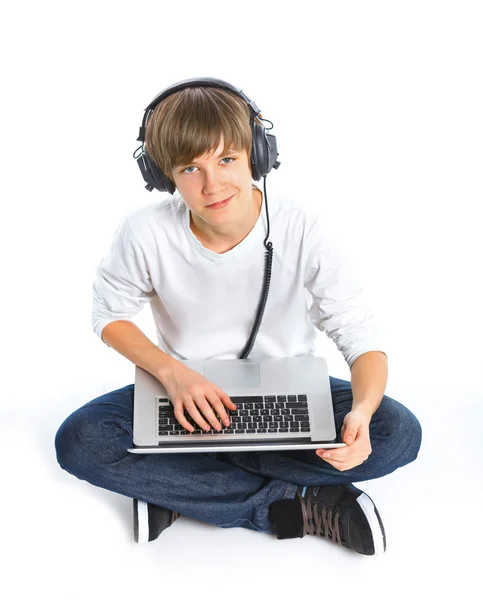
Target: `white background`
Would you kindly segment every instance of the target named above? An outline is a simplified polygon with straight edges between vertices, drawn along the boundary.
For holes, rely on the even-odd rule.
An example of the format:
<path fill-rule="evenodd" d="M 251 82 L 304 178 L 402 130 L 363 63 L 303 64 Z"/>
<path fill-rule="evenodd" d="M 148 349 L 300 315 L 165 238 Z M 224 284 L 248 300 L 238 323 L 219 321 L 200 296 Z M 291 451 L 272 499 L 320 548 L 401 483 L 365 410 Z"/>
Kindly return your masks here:
<path fill-rule="evenodd" d="M 480 2 L 456 1 L 230 2 L 53 2 L 10 1 L 0 12 L 0 39 L 2 62 L 1 124 L 2 274 L 1 281 L 3 364 L 0 424 L 4 569 L 0 584 L 10 598 L 103 598 L 221 596 L 242 589 L 255 597 L 293 598 L 295 594 L 342 595 L 347 598 L 420 597 L 427 593 L 477 591 L 476 559 L 481 550 L 482 464 L 482 251 L 481 236 L 483 132 L 483 9 Z M 132 543 L 131 499 L 88 484 L 63 471 L 55 460 L 54 435 L 66 416 L 93 398 L 133 382 L 134 365 L 96 338 L 90 326 L 91 296 L 95 270 L 123 216 L 146 202 L 159 200 L 159 191 L 148 192 L 133 156 L 145 107 L 161 90 L 175 82 L 197 76 L 217 77 L 242 88 L 274 125 L 281 167 L 267 176 L 267 199 L 277 194 L 319 211 L 362 280 L 388 336 L 389 378 L 386 394 L 411 408 L 423 426 L 423 442 L 418 460 L 386 477 L 361 484 L 378 506 L 386 528 L 388 549 L 382 557 L 365 557 L 315 537 L 282 541 L 241 528 L 226 530 L 183 517 L 155 542 L 144 546 Z M 317 352 L 328 358 L 330 375 L 350 380 L 350 371 L 333 343 L 321 332 Z M 154 342 L 156 334 L 148 307 L 134 320 Z"/>

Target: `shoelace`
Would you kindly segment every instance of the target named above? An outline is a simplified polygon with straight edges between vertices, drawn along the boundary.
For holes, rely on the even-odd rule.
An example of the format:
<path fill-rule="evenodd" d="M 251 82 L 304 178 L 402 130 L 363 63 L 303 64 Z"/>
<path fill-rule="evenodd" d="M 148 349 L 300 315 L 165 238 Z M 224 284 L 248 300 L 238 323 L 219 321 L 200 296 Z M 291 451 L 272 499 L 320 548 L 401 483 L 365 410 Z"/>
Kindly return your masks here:
<path fill-rule="evenodd" d="M 317 507 L 315 507 L 314 496 L 310 493 L 307 498 L 303 497 L 299 490 L 297 494 L 301 503 L 303 522 L 303 534 L 314 535 L 320 536 L 323 533 L 326 539 L 329 539 L 335 543 L 342 545 L 340 530 L 339 512 L 336 508 L 335 515 L 332 515 L 332 509 L 328 509 L 324 505 L 321 511 L 317 511 Z"/>

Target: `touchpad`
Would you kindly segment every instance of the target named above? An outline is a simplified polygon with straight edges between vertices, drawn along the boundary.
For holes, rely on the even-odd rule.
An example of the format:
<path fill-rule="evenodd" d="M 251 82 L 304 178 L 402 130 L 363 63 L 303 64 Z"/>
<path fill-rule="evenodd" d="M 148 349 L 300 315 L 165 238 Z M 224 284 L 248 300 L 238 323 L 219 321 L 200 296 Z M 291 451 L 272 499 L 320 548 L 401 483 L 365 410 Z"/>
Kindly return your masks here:
<path fill-rule="evenodd" d="M 209 380 L 222 389 L 227 388 L 260 388 L 260 382 L 259 363 L 229 364 L 223 365 L 224 361 L 220 360 L 214 364 L 209 361 L 203 365 L 203 375 Z"/>

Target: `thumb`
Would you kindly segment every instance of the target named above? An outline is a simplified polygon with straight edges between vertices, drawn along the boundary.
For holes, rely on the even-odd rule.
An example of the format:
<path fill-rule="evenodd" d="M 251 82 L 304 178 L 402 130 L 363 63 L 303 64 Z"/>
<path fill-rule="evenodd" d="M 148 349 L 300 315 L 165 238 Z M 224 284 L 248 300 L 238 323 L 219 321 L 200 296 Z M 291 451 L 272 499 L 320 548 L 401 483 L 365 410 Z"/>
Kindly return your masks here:
<path fill-rule="evenodd" d="M 344 434 L 343 441 L 348 444 L 352 443 L 355 438 L 356 433 L 355 429 L 348 427 L 350 428 L 347 428 Z"/>

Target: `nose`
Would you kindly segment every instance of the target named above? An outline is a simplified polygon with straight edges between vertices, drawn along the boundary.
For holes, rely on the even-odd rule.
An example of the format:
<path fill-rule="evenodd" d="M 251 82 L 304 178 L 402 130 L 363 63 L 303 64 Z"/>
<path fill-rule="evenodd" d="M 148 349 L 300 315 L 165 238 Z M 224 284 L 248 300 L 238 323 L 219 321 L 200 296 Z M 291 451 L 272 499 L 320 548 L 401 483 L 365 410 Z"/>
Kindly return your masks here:
<path fill-rule="evenodd" d="M 205 194 L 209 195 L 213 195 L 221 193 L 225 187 L 223 178 L 222 174 L 213 170 L 206 169 L 204 174 L 203 181 L 203 190 Z"/>

